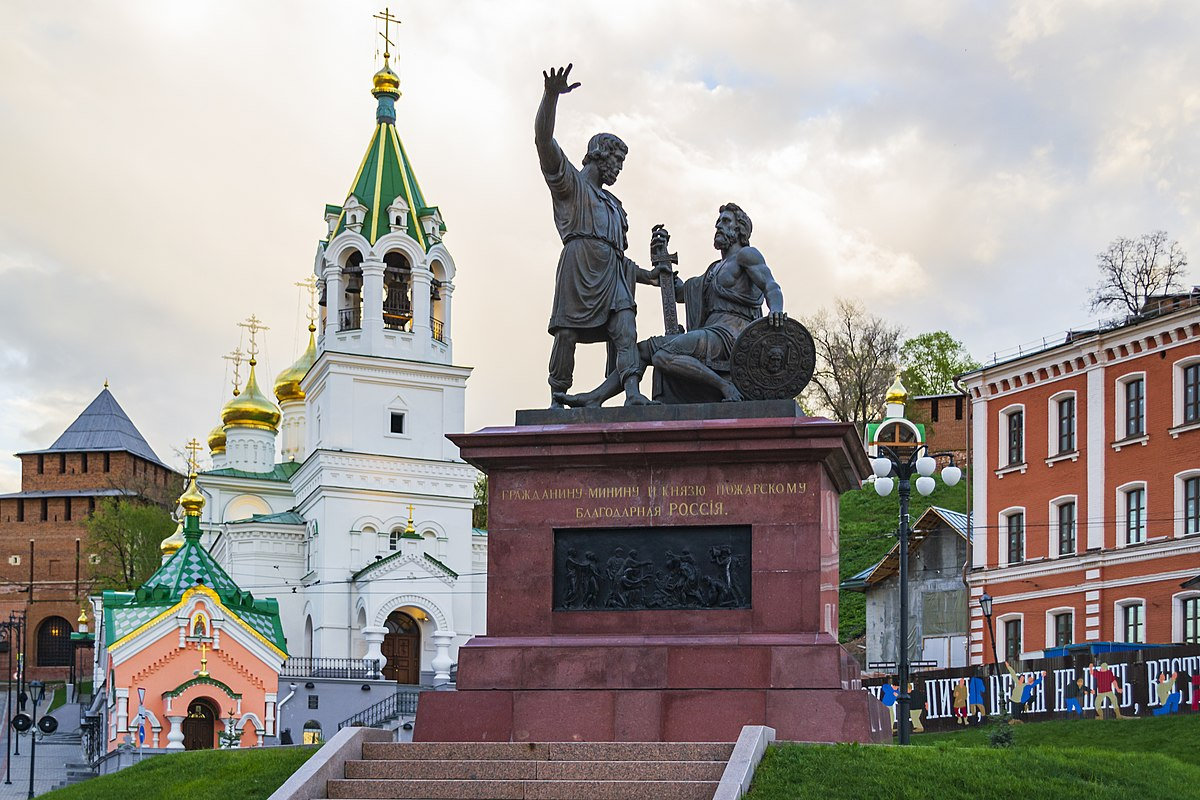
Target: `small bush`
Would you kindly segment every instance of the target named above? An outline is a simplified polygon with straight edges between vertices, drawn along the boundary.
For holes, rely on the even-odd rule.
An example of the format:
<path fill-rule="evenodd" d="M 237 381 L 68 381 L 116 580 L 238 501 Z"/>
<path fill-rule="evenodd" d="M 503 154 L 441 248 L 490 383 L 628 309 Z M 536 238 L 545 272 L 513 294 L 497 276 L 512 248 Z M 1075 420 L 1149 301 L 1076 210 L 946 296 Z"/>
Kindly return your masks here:
<path fill-rule="evenodd" d="M 990 721 L 988 732 L 988 741 L 990 746 L 994 748 L 1008 748 L 1014 745 L 1014 729 L 1011 717 L 1007 714 L 1002 714 Z"/>

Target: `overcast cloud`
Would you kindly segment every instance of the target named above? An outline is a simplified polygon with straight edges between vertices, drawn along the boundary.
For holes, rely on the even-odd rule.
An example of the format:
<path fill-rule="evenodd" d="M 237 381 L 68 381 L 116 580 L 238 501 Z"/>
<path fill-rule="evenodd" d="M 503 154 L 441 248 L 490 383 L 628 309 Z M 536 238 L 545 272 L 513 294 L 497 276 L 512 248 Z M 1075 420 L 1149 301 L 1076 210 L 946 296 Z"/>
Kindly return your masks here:
<path fill-rule="evenodd" d="M 839 296 L 855 297 L 911 335 L 945 328 L 981 359 L 1088 321 L 1087 288 L 1096 281 L 1094 255 L 1115 237 L 1163 228 L 1200 260 L 1195 194 L 1200 181 L 1200 5 L 1190 2 L 892 2 L 509 2 L 446 0 L 394 6 L 401 87 L 397 125 L 428 200 L 441 208 L 457 267 L 453 337 L 456 363 L 476 367 L 469 384 L 467 428 L 511 424 L 514 410 L 546 404 L 547 320 L 558 245 L 532 143 L 532 118 L 541 94 L 541 69 L 573 61 L 581 88 L 561 99 L 557 139 L 576 161 L 592 132 L 611 129 L 632 149 L 616 189 L 630 215 L 632 257 L 645 263 L 650 226 L 668 224 L 686 277 L 708 265 L 716 206 L 733 199 L 755 219 L 754 241 L 777 274 L 791 315 L 806 316 Z M 0 454 L 46 447 L 98 392 L 105 380 L 160 456 L 175 465 L 182 442 L 211 430 L 229 390 L 224 354 L 240 343 L 236 323 L 253 312 L 267 322 L 263 382 L 293 361 L 303 346 L 303 301 L 294 283 L 310 273 L 326 202 L 341 203 L 373 130 L 371 76 L 378 67 L 372 2 L 146 2 L 91 5 L 12 2 L 0 11 Z M 575 373 L 581 389 L 598 382 L 603 359 L 594 346 Z M 17 489 L 20 464 L 8 456 L 0 461 L 0 492 Z M 659 331 L 658 303 L 644 293 L 640 329 Z"/>

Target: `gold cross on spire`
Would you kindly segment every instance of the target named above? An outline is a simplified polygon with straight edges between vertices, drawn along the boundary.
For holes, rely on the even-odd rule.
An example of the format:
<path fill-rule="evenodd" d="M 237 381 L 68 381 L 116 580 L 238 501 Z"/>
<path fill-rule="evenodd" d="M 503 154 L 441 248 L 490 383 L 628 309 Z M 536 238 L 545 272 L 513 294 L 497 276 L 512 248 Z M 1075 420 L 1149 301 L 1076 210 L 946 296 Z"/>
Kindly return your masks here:
<path fill-rule="evenodd" d="M 385 7 L 385 11 L 373 15 L 373 18 L 384 22 L 385 27 L 383 32 L 379 34 L 385 42 L 384 57 L 385 61 L 390 58 L 390 53 L 389 48 L 393 43 L 389 37 L 390 30 L 389 29 L 390 23 L 394 22 L 399 26 L 400 20 L 390 13 L 389 8 Z"/>
<path fill-rule="evenodd" d="M 193 475 L 197 474 L 199 465 L 198 454 L 201 449 L 202 445 L 194 436 L 185 446 L 189 454 L 188 461 L 189 475 Z"/>
<path fill-rule="evenodd" d="M 206 651 L 206 645 L 203 641 L 199 643 L 199 648 L 201 655 L 201 666 L 198 673 L 199 677 L 208 677 Z"/>
<path fill-rule="evenodd" d="M 296 286 L 307 289 L 309 296 L 309 301 L 307 311 L 307 318 L 310 325 L 310 330 L 314 326 L 317 318 L 317 277 L 311 273 L 306 279 L 295 283 Z"/>
<path fill-rule="evenodd" d="M 240 393 L 240 367 L 244 359 L 244 354 L 239 346 L 230 353 L 221 358 L 232 362 L 234 366 L 234 377 L 232 382 L 233 388 L 233 394 L 236 398 Z"/>
<path fill-rule="evenodd" d="M 249 357 L 249 363 L 252 367 L 256 365 L 256 357 L 258 352 L 257 339 L 258 332 L 270 330 L 269 327 L 264 325 L 253 313 L 246 321 L 237 323 L 240 327 L 244 328 L 250 331 Z"/>
<path fill-rule="evenodd" d="M 409 515 L 408 522 L 405 530 L 405 534 L 415 534 L 415 527 L 413 523 L 413 514 L 415 507 L 413 504 L 408 505 Z"/>

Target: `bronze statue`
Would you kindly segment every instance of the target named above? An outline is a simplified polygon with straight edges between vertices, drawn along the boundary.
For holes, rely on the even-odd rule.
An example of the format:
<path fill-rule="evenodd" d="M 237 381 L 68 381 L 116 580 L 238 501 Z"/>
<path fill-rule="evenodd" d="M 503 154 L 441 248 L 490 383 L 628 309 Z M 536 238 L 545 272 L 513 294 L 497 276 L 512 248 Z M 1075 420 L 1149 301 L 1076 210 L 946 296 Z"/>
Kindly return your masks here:
<path fill-rule="evenodd" d="M 544 71 L 544 93 L 535 118 L 535 142 L 543 175 L 551 194 L 555 224 L 563 245 L 556 272 L 554 300 L 548 330 L 554 338 L 548 367 L 553 409 L 563 407 L 564 394 L 572 386 L 576 343 L 607 342 L 609 348 L 607 373 L 625 390 L 627 406 L 651 402 L 639 390 L 639 362 L 637 352 L 635 282 L 657 284 L 657 278 L 626 257 L 628 221 L 621 203 L 605 186 L 612 185 L 620 174 L 628 148 L 616 135 L 601 132 L 590 139 L 581 170 L 573 167 L 553 137 L 558 98 L 581 85 L 568 82 L 572 66 Z"/>
<path fill-rule="evenodd" d="M 660 262 L 652 273 L 656 279 L 674 280 L 675 294 L 686 307 L 687 333 L 652 337 L 637 344 L 640 370 L 651 364 L 655 367 L 656 398 L 669 403 L 743 400 L 743 394 L 730 378 L 730 361 L 738 335 L 763 316 L 761 306 L 765 300 L 768 310 L 766 325 L 779 329 L 789 322 L 783 307 L 783 293 L 760 252 L 749 244 L 752 224 L 748 215 L 733 202 L 720 206 L 713 242 L 722 257 L 708 267 L 704 274 L 684 282 L 674 275 L 668 263 Z M 598 406 L 618 392 L 621 385 L 611 374 L 597 389 L 581 395 L 564 395 L 561 400 L 569 406 Z M 652 250 L 664 251 L 669 233 L 659 226 L 653 234 Z M 783 350 L 767 356 L 769 369 L 783 369 Z"/>

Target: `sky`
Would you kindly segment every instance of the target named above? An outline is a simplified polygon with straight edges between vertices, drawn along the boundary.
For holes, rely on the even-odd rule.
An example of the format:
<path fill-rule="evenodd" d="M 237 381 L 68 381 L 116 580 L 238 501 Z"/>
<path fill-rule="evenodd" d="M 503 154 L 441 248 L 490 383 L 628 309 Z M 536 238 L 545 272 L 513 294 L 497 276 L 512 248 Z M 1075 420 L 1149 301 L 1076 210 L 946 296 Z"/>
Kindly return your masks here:
<path fill-rule="evenodd" d="M 1094 258 L 1112 239 L 1162 229 L 1200 260 L 1200 223 L 1194 207 L 1200 173 L 1200 4 L 1192 2 L 829 2 L 624 0 L 557 2 L 454 0 L 416 4 L 394 0 L 393 63 L 401 82 L 397 127 L 428 201 L 441 209 L 456 270 L 452 337 L 455 363 L 475 368 L 468 384 L 466 430 L 513 423 L 514 410 L 547 405 L 548 319 L 559 245 L 531 137 L 544 69 L 572 62 L 580 87 L 560 100 L 556 138 L 577 164 L 592 133 L 611 130 L 631 148 L 615 190 L 629 214 L 631 257 L 647 266 L 650 227 L 667 224 L 684 278 L 702 271 L 713 258 L 711 230 L 719 204 L 734 200 L 754 218 L 754 240 L 783 288 L 787 313 L 800 319 L 847 297 L 913 335 L 946 329 L 980 361 L 1091 322 L 1087 293 L 1098 277 Z M 375 1 L 288 2 L 114 0 L 101 4 L 9 2 L 0 9 L 0 454 L 47 447 L 109 381 L 112 391 L 162 459 L 178 466 L 184 441 L 207 436 L 230 392 L 227 352 L 246 341 L 237 323 L 253 313 L 266 322 L 259 375 L 266 385 L 304 349 L 306 295 L 294 285 L 311 273 L 326 203 L 342 203 L 373 131 L 371 77 L 381 64 Z M 588 389 L 602 378 L 602 346 L 583 347 L 575 386 Z M 663 321 L 652 287 L 642 288 L 639 331 L 657 334 Z M 19 489 L 19 460 L 0 456 L 0 492 Z"/>

